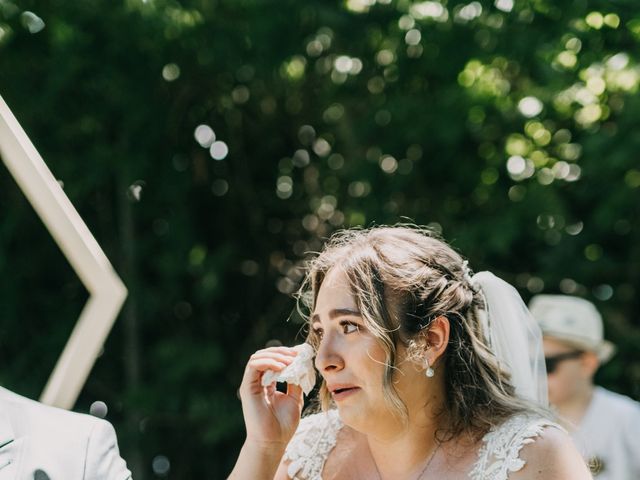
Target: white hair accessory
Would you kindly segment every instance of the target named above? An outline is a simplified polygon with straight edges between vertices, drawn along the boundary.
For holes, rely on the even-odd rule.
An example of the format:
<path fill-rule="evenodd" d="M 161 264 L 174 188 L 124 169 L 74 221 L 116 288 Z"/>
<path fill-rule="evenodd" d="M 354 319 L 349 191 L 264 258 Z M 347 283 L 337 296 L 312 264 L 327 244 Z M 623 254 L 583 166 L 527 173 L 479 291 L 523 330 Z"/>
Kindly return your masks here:
<path fill-rule="evenodd" d="M 464 260 L 462 263 L 463 278 L 469 285 L 473 284 L 472 273 L 472 272 L 468 265 L 469 264 L 468 260 Z"/>

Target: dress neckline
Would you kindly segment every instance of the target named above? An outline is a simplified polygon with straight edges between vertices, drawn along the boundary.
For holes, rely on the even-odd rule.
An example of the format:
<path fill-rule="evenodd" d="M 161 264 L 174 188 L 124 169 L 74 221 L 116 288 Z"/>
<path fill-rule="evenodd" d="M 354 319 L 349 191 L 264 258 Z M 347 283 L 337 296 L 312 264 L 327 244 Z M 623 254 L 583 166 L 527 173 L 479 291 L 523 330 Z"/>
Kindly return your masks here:
<path fill-rule="evenodd" d="M 524 413 L 514 415 L 499 425 L 491 429 L 483 436 L 474 462 L 469 473 L 469 480 L 507 480 L 510 473 L 522 469 L 526 462 L 520 458 L 520 452 L 523 446 L 534 441 L 546 426 L 551 426 L 564 429 L 548 419 L 534 413 Z M 338 434 L 344 425 L 336 408 L 331 410 L 310 415 L 303 418 L 299 427 L 286 450 L 284 460 L 288 462 L 287 472 L 290 478 L 296 480 L 321 480 L 325 463 L 337 442 Z"/>

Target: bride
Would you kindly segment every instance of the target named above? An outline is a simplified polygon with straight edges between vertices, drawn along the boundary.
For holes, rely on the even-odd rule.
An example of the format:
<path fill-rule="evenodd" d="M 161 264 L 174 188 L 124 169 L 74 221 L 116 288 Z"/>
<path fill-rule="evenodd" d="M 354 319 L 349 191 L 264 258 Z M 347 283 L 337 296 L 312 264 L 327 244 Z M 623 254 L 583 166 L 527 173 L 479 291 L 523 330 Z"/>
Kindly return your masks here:
<path fill-rule="evenodd" d="M 419 228 L 397 226 L 345 231 L 336 234 L 311 263 L 298 298 L 302 308 L 310 313 L 308 342 L 316 351 L 315 366 L 322 378 L 319 396 L 322 411 L 300 418 L 304 399 L 299 385 L 288 384 L 286 393 L 275 390 L 275 383 L 263 388 L 261 380 L 266 371 L 279 372 L 292 362 L 298 351 L 283 346 L 256 351 L 248 362 L 240 389 L 247 435 L 230 480 L 278 479 L 313 480 L 325 479 L 410 480 L 433 479 L 514 480 L 537 479 L 579 480 L 592 478 L 566 432 L 556 424 L 546 408 L 546 381 L 539 332 L 515 289 L 486 271 L 472 276 L 465 262 L 452 248 Z"/>

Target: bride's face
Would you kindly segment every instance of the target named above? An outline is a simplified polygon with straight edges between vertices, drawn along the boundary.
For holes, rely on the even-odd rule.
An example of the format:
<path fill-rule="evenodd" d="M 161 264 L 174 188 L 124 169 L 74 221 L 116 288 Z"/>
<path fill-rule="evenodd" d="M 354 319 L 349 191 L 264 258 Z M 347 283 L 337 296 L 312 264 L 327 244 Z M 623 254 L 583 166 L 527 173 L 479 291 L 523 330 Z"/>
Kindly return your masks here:
<path fill-rule="evenodd" d="M 366 327 L 350 288 L 347 276 L 340 268 L 334 268 L 328 273 L 320 288 L 311 320 L 311 327 L 320 341 L 315 363 L 318 370 L 325 380 L 327 387 L 339 410 L 342 421 L 356 430 L 365 431 L 377 428 L 389 418 L 391 411 L 384 398 L 383 389 L 386 355 L 378 339 Z M 400 362 L 394 376 L 394 388 L 405 403 L 421 396 L 425 379 L 413 363 Z"/>

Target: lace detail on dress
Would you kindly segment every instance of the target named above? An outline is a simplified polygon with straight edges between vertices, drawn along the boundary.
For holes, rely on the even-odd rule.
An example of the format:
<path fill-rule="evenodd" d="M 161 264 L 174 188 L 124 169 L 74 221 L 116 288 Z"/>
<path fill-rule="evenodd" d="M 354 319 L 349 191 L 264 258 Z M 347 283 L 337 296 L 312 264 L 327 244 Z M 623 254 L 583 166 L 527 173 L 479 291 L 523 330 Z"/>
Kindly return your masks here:
<path fill-rule="evenodd" d="M 535 442 L 535 437 L 540 435 L 544 427 L 551 426 L 562 429 L 560 426 L 544 418 L 521 414 L 512 417 L 498 427 L 493 429 L 483 437 L 483 445 L 478 454 L 478 459 L 468 477 L 472 480 L 507 480 L 510 472 L 515 472 L 521 470 L 526 462 L 520 458 L 520 451 L 524 445 Z"/>
<path fill-rule="evenodd" d="M 483 444 L 478 453 L 478 457 L 469 475 L 469 480 L 508 480 L 510 472 L 520 471 L 526 462 L 520 458 L 520 452 L 523 446 L 534 442 L 536 437 L 540 435 L 545 427 L 550 426 L 558 428 L 564 431 L 562 427 L 542 417 L 523 414 L 514 416 L 490 431 L 483 438 Z M 331 451 L 335 447 L 338 433 L 343 425 L 337 410 L 333 409 L 325 413 L 319 413 L 303 418 L 294 436 L 287 447 L 283 459 L 289 463 L 287 473 L 292 480 L 322 480 L 322 472 L 326 461 Z"/>
<path fill-rule="evenodd" d="M 311 415 L 302 419 L 296 432 L 286 449 L 283 460 L 289 461 L 287 472 L 290 478 L 294 480 L 321 480 L 321 474 L 329 453 L 336 444 L 337 434 L 342 426 L 337 410 L 333 409 L 326 412 Z"/>

